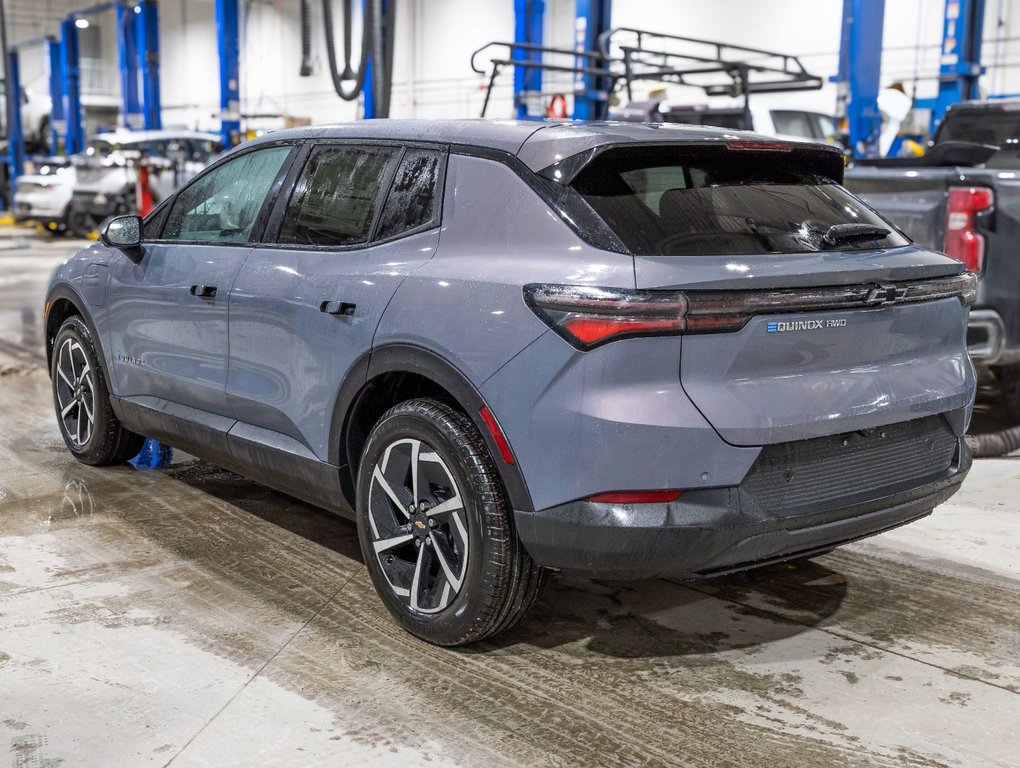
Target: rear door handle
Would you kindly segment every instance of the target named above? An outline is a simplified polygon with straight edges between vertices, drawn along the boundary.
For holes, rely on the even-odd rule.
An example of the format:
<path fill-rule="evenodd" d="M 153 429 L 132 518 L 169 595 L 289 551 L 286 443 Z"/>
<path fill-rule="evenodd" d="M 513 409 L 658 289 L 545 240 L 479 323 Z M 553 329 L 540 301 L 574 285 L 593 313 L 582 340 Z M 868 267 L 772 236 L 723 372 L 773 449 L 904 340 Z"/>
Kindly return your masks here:
<path fill-rule="evenodd" d="M 352 303 L 337 301 L 330 301 L 326 300 L 321 302 L 320 307 L 320 312 L 333 315 L 353 316 L 356 308 L 356 304 Z"/>
<path fill-rule="evenodd" d="M 203 298 L 212 298 L 216 296 L 217 290 L 216 286 L 196 285 L 192 285 L 190 289 L 191 295 Z"/>

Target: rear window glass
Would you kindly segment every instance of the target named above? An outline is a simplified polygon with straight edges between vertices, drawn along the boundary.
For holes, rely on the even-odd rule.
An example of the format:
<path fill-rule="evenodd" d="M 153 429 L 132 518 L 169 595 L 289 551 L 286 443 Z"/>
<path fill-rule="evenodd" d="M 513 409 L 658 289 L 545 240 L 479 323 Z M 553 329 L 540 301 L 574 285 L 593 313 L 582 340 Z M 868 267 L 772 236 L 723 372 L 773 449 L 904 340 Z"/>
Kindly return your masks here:
<path fill-rule="evenodd" d="M 834 250 L 886 248 L 909 244 L 909 240 L 838 184 L 811 171 L 811 163 L 799 158 L 802 152 L 755 151 L 700 147 L 695 149 L 631 148 L 607 151 L 586 166 L 572 185 L 633 253 L 641 255 L 732 255 L 756 253 L 801 253 Z"/>
<path fill-rule="evenodd" d="M 1020 112 L 999 112 L 989 109 L 978 112 L 950 114 L 946 117 L 937 136 L 937 141 L 961 141 L 993 145 L 1001 147 L 1011 140 L 1020 139 Z"/>

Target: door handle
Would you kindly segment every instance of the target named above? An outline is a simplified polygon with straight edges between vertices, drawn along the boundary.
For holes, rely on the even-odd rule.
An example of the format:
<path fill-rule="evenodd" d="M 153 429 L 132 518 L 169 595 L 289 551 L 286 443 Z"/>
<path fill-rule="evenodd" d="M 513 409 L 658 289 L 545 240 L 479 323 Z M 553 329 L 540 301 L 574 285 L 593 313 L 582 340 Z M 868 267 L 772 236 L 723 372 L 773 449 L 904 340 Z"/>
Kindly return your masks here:
<path fill-rule="evenodd" d="M 196 285 L 192 285 L 190 289 L 191 295 L 203 298 L 212 298 L 216 296 L 217 290 L 216 286 Z"/>
<path fill-rule="evenodd" d="M 356 304 L 352 303 L 337 301 L 330 301 L 326 300 L 321 302 L 320 307 L 320 312 L 333 315 L 353 316 L 356 308 Z"/>

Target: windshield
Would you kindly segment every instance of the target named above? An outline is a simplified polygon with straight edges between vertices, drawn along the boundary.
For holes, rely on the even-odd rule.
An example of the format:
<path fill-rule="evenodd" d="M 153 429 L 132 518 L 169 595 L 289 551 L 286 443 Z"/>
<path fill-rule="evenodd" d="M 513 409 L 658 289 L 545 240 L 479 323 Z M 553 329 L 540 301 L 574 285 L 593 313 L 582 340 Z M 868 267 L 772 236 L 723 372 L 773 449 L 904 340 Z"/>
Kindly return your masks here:
<path fill-rule="evenodd" d="M 906 245 L 910 241 L 840 185 L 810 172 L 794 151 L 737 151 L 719 147 L 695 147 L 688 149 L 664 148 L 631 148 L 607 151 L 584 168 L 572 185 L 632 252 L 639 255 L 732 255 L 754 253 L 804 253 L 836 250 L 886 248 Z"/>
<path fill-rule="evenodd" d="M 978 112 L 949 113 L 937 134 L 936 142 L 953 141 L 961 141 L 993 145 L 1001 148 L 1010 141 L 1020 139 L 1020 112 L 1013 112 L 983 109 Z"/>

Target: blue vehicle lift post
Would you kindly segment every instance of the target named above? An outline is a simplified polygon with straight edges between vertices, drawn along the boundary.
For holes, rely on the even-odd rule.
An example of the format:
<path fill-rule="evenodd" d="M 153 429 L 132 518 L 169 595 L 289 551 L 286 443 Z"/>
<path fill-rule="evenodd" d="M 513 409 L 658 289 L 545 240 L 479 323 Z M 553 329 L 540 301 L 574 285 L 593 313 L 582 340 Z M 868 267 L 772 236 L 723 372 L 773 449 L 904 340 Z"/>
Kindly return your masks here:
<path fill-rule="evenodd" d="M 19 72 L 19 57 L 17 47 L 11 46 L 6 53 L 7 58 L 5 67 L 7 82 L 6 94 L 7 102 L 6 106 L 8 126 L 8 155 L 9 177 L 10 186 L 8 200 L 13 202 L 15 181 L 24 171 L 25 148 L 21 117 L 21 94 Z"/>
<path fill-rule="evenodd" d="M 219 48 L 220 80 L 220 99 L 221 137 L 225 148 L 234 147 L 240 140 L 239 62 L 239 0 L 216 0 L 215 8 Z"/>
<path fill-rule="evenodd" d="M 62 65 L 62 51 L 61 44 L 56 38 L 47 37 L 47 48 L 49 64 L 49 86 L 51 101 L 49 148 L 52 155 L 62 154 L 65 144 L 66 120 L 64 111 L 63 96 Z"/>
<path fill-rule="evenodd" d="M 142 124 L 146 130 L 154 130 L 162 128 L 161 113 L 159 29 L 158 6 L 156 0 L 141 0 L 132 7 L 135 18 L 136 55 L 140 66 L 141 76 L 140 110 L 143 116 Z"/>
<path fill-rule="evenodd" d="M 542 47 L 544 22 L 545 4 L 544 0 L 515 0 L 515 42 Z M 542 86 L 542 69 L 516 65 L 514 69 L 514 102 L 517 119 L 540 118 L 545 114 L 533 115 L 529 113 L 529 94 L 541 94 Z M 530 49 L 514 49 L 511 56 L 515 60 L 535 61 L 539 64 L 542 60 L 542 51 Z"/>
<path fill-rule="evenodd" d="M 600 36 L 611 29 L 612 0 L 576 0 L 575 13 L 575 29 L 574 50 L 579 51 L 598 51 Z M 610 92 L 612 82 L 609 78 L 579 71 L 575 76 L 573 118 L 581 120 L 596 120 L 605 119 L 608 113 Z M 578 69 L 588 65 L 584 60 L 579 58 L 577 64 Z"/>
<path fill-rule="evenodd" d="M 932 105 L 931 129 L 933 134 L 938 123 L 950 106 L 959 102 L 979 98 L 979 77 L 986 71 L 981 65 L 981 50 L 986 0 L 946 0 L 938 94 Z"/>
<path fill-rule="evenodd" d="M 877 100 L 880 82 L 885 0 L 844 0 L 839 65 L 836 79 L 839 89 L 839 98 L 848 121 L 850 146 L 856 156 L 870 157 L 877 154 L 882 122 Z"/>
<path fill-rule="evenodd" d="M 81 100 L 80 65 L 78 30 L 73 15 L 61 21 L 61 71 L 63 110 L 65 121 L 65 149 L 68 154 L 76 154 L 84 150 L 84 119 Z"/>
<path fill-rule="evenodd" d="M 139 65 L 137 45 L 138 34 L 135 8 L 117 4 L 116 16 L 121 84 L 121 122 L 124 127 L 131 129 L 142 128 L 144 121 L 139 94 Z"/>
<path fill-rule="evenodd" d="M 375 101 L 374 70 L 374 54 L 370 52 L 366 64 L 366 74 L 362 90 L 363 98 L 363 119 L 375 119 L 378 115 L 378 110 Z M 384 20 L 382 31 L 382 46 L 385 51 L 387 44 L 387 36 L 393 33 L 386 26 Z M 381 0 L 380 10 L 384 19 L 386 18 L 388 9 L 388 0 Z M 366 0 L 362 0 L 362 19 L 366 18 L 365 11 Z"/>

